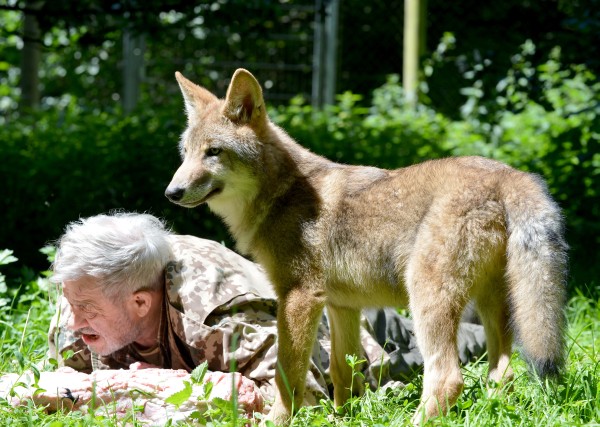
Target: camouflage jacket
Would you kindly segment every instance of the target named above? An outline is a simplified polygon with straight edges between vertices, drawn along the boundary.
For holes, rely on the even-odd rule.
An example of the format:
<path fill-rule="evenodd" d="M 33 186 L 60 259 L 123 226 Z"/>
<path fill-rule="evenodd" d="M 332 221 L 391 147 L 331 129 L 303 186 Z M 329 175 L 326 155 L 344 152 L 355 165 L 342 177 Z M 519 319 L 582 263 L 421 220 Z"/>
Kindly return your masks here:
<path fill-rule="evenodd" d="M 271 285 L 260 267 L 218 243 L 189 236 L 170 236 L 174 259 L 165 267 L 165 298 L 159 338 L 161 367 L 190 370 L 207 360 L 209 370 L 226 372 L 236 370 L 257 384 L 266 399 L 272 399 L 277 350 L 276 339 L 276 301 Z M 138 361 L 148 362 L 136 349 L 134 345 L 130 345 L 108 356 L 92 354 L 82 340 L 66 327 L 71 313 L 68 303 L 62 298 L 49 330 L 49 357 L 55 358 L 61 366 L 69 366 L 77 370 L 88 373 L 96 369 L 127 369 L 131 363 Z M 313 351 L 311 367 L 307 377 L 306 404 L 316 404 L 320 398 L 330 397 L 329 359 L 330 344 L 327 320 L 324 314 Z M 362 367 L 368 382 L 373 386 L 390 380 L 390 354 L 386 353 L 376 339 L 377 333 L 362 327 L 361 335 L 366 363 Z M 405 329 L 400 333 L 392 331 L 402 343 L 396 343 L 392 356 L 394 379 L 399 379 L 405 374 L 422 363 L 410 329 Z M 374 323 L 380 317 L 388 332 L 391 325 L 399 323 L 398 318 L 392 323 L 383 311 L 373 313 Z M 381 337 L 387 342 L 390 337 Z M 72 357 L 63 358 L 66 353 Z"/>

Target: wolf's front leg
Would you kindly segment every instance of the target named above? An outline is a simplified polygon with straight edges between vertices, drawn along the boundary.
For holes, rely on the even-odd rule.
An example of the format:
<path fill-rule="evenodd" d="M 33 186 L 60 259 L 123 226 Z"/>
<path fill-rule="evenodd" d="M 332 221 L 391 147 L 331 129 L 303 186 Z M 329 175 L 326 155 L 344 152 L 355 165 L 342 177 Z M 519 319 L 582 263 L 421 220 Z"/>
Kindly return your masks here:
<path fill-rule="evenodd" d="M 363 390 L 363 383 L 361 377 L 357 376 L 353 379 L 353 374 L 352 369 L 346 361 L 346 355 L 355 355 L 361 358 L 362 352 L 360 338 L 360 310 L 348 308 L 339 307 L 328 305 L 327 310 L 331 332 L 331 341 L 332 349 L 330 370 L 332 380 L 334 387 L 334 401 L 336 406 L 342 406 L 348 399 L 352 395 L 360 395 Z"/>
<path fill-rule="evenodd" d="M 325 299 L 323 292 L 297 287 L 284 294 L 279 296 L 277 320 L 278 324 L 278 363 L 275 380 L 277 390 L 273 407 L 267 418 L 280 426 L 287 425 L 293 413 L 302 405 L 304 394 L 306 378 L 313 346 Z"/>

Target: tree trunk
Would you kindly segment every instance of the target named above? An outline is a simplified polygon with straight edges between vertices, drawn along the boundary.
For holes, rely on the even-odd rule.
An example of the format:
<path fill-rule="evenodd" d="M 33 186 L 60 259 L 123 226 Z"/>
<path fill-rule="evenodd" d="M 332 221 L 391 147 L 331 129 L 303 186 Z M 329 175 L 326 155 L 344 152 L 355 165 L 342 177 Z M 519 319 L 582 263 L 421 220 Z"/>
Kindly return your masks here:
<path fill-rule="evenodd" d="M 25 112 L 37 109 L 40 101 L 39 78 L 39 69 L 41 58 L 41 44 L 42 46 L 41 33 L 37 18 L 34 14 L 26 12 L 29 10 L 39 10 L 43 2 L 35 0 L 26 2 L 23 26 L 23 45 L 21 63 L 21 77 L 20 82 L 21 96 L 19 106 L 21 112 Z"/>
<path fill-rule="evenodd" d="M 315 20 L 313 55 L 312 103 L 313 107 L 317 108 L 321 108 L 325 105 L 334 105 L 335 99 L 337 72 L 338 40 L 339 12 L 340 0 L 316 0 L 315 5 L 316 9 Z"/>
<path fill-rule="evenodd" d="M 144 65 L 145 37 L 140 34 L 135 34 L 128 29 L 123 30 L 123 90 L 122 103 L 125 113 L 130 113 L 136 106 L 139 99 L 141 86 L 144 74 Z"/>
<path fill-rule="evenodd" d="M 423 52 L 425 47 L 426 0 L 405 0 L 404 17 L 404 36 L 403 69 L 403 86 L 406 98 L 410 106 L 416 106 L 418 99 L 419 68 L 420 56 Z"/>

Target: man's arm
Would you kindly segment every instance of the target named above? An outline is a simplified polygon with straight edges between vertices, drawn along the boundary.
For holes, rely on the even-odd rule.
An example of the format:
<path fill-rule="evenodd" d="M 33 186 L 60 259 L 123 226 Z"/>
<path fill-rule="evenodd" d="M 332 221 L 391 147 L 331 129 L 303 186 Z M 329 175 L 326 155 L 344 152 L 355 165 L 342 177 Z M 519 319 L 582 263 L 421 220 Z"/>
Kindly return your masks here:
<path fill-rule="evenodd" d="M 205 325 L 210 327 L 208 334 L 198 335 L 197 341 L 193 342 L 191 352 L 195 364 L 199 364 L 206 360 L 211 371 L 229 372 L 236 371 L 254 382 L 268 401 L 274 397 L 274 380 L 277 356 L 276 336 L 275 301 L 271 299 L 261 299 L 251 295 L 240 295 L 207 317 Z M 311 368 L 308 374 L 305 401 L 309 404 L 317 404 L 320 399 L 328 397 L 328 380 L 325 372 L 328 365 L 328 356 L 323 364 L 318 356 L 312 359 Z M 324 350 L 317 346 L 315 352 L 321 354 Z"/>

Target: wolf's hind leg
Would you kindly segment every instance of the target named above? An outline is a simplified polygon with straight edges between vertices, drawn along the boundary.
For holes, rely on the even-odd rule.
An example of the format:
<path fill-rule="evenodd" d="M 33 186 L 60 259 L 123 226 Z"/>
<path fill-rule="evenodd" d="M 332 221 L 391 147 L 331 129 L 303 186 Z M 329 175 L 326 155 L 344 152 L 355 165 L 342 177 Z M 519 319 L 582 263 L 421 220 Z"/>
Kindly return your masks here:
<path fill-rule="evenodd" d="M 276 373 L 275 377 L 276 389 L 275 401 L 268 418 L 277 425 L 287 425 L 293 413 L 302 405 L 309 362 L 324 304 L 324 297 L 321 292 L 308 290 L 297 287 L 283 295 L 279 296 L 277 317 L 278 337 L 278 353 Z"/>
<path fill-rule="evenodd" d="M 336 406 L 342 406 L 351 395 L 361 395 L 363 388 L 363 384 L 360 376 L 355 376 L 354 381 L 352 378 L 353 373 L 351 368 L 346 362 L 346 355 L 355 355 L 361 358 L 362 354 L 360 339 L 360 310 L 327 305 L 327 310 L 331 331 L 331 345 L 332 345 L 330 370 L 332 380 L 334 387 L 334 401 Z"/>
<path fill-rule="evenodd" d="M 413 418 L 413 423 L 419 425 L 423 416 L 427 419 L 446 412 L 456 401 L 462 391 L 464 382 L 460 368 L 457 346 L 457 334 L 462 310 L 466 302 L 458 293 L 451 291 L 456 288 L 451 283 L 429 282 L 413 282 L 411 286 L 411 297 L 410 308 L 413 316 L 415 332 L 418 345 L 424 360 L 424 369 L 423 390 L 420 404 Z"/>
<path fill-rule="evenodd" d="M 502 384 L 511 381 L 513 377 L 513 372 L 510 366 L 510 362 L 512 351 L 512 334 L 509 327 L 509 310 L 507 302 L 506 288 L 503 278 L 498 278 L 499 282 L 492 284 L 475 296 L 476 307 L 485 330 L 486 336 L 489 367 L 488 378 L 497 383 Z M 493 288 L 493 293 L 489 290 Z"/>

